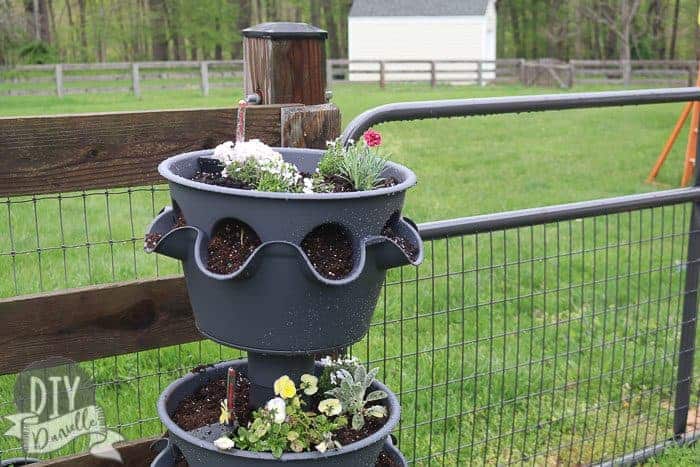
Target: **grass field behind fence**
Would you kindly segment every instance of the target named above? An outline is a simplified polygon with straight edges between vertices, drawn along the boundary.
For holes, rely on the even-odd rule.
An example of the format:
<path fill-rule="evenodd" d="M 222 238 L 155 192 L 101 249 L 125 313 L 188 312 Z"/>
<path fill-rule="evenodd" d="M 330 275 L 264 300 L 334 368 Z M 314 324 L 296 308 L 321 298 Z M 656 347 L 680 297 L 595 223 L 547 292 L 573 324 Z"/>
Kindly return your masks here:
<path fill-rule="evenodd" d="M 381 367 L 381 378 L 400 395 L 403 409 L 402 428 L 397 432 L 403 452 L 419 464 L 507 463 L 523 460 L 540 464 L 591 462 L 630 451 L 667 437 L 671 425 L 675 368 L 689 209 L 683 205 L 426 243 L 425 264 L 390 272 L 369 336 L 353 352 Z M 409 193 L 404 214 L 418 222 L 635 193 L 676 186 L 682 172 L 682 144 L 677 145 L 654 187 L 643 182 L 681 108 L 678 104 L 385 124 L 380 127 L 388 153 L 417 172 L 419 185 Z M 166 188 L 161 186 L 3 199 L 0 216 L 0 297 L 178 273 L 177 263 L 142 253 L 142 235 L 151 218 L 169 201 Z M 159 393 L 173 379 L 195 365 L 238 355 L 208 341 L 84 363 L 97 382 L 98 396 L 109 423 L 129 438 L 161 434 L 154 404 Z M 207 99 L 196 91 L 144 93 L 142 101 L 126 95 L 68 96 L 62 100 L 49 97 L 0 97 L 0 115 L 20 115 L 232 105 L 240 96 L 215 88 Z M 372 85 L 337 85 L 333 97 L 342 110 L 344 123 L 365 109 L 387 102 L 545 92 L 517 87 L 466 87 L 389 86 L 384 92 Z M 0 377 L 0 415 L 12 414 L 12 376 Z M 671 465 L 694 456 L 682 451 L 668 455 Z M 0 448 L 16 454 L 17 443 L 0 437 Z M 698 383 L 693 383 L 693 401 L 697 405 Z"/>

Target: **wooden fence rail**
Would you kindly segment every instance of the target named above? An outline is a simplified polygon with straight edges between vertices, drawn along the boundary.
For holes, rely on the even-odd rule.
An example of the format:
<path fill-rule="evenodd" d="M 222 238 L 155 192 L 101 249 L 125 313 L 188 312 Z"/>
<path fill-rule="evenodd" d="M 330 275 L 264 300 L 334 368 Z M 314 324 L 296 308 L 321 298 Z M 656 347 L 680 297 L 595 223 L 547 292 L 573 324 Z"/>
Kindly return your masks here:
<path fill-rule="evenodd" d="M 520 83 L 527 86 L 573 87 L 577 84 L 624 84 L 633 86 L 656 85 L 692 85 L 696 79 L 698 62 L 683 60 L 668 61 L 656 60 L 631 61 L 632 74 L 630 83 L 622 83 L 621 61 L 572 60 L 568 62 L 548 60 L 529 61 L 521 59 L 475 60 L 357 60 L 335 59 L 326 61 L 326 73 L 329 88 L 335 82 L 357 81 L 378 84 L 382 87 L 391 82 L 425 82 L 435 86 L 440 83 L 482 85 L 492 83 Z M 60 97 L 70 94 L 108 92 L 130 92 L 139 98 L 143 90 L 164 89 L 199 89 L 205 97 L 213 88 L 242 86 L 243 64 L 240 60 L 194 61 L 28 65 L 0 69 L 0 95 L 56 95 Z"/>

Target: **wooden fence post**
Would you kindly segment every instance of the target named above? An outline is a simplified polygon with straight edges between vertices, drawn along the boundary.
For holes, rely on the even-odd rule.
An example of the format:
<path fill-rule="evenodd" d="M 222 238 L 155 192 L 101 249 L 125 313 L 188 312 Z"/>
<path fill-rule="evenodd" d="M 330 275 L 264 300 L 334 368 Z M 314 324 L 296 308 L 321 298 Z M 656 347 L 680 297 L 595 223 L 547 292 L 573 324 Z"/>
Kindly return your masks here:
<path fill-rule="evenodd" d="M 430 64 L 430 77 L 431 87 L 435 87 L 436 85 L 437 78 L 436 77 L 436 65 L 435 61 L 431 61 Z"/>
<path fill-rule="evenodd" d="M 132 87 L 135 98 L 141 98 L 140 81 L 139 63 L 132 63 L 131 71 L 132 73 Z"/>
<path fill-rule="evenodd" d="M 525 68 L 525 59 L 520 58 L 519 61 L 518 65 L 519 71 L 519 76 L 521 84 L 526 85 Z"/>
<path fill-rule="evenodd" d="M 55 75 L 56 93 L 59 98 L 63 98 L 64 94 L 63 79 L 63 71 L 62 64 L 55 64 Z"/>
<path fill-rule="evenodd" d="M 243 30 L 244 64 L 244 95 L 257 94 L 262 105 L 283 105 L 279 119 L 281 147 L 300 147 L 325 149 L 327 141 L 336 139 L 340 133 L 340 110 L 335 104 L 327 102 L 327 91 L 332 81 L 332 63 L 326 60 L 325 47 L 327 32 L 311 25 L 298 23 L 263 23 Z M 251 106 L 248 111 L 253 113 L 258 106 Z"/>
<path fill-rule="evenodd" d="M 327 60 L 326 63 L 326 90 L 329 91 L 332 89 L 333 79 L 333 64 L 331 60 Z"/>
<path fill-rule="evenodd" d="M 483 78 L 483 73 L 482 66 L 483 62 L 481 60 L 477 61 L 477 82 L 478 86 L 482 86 L 484 85 Z"/>
<path fill-rule="evenodd" d="M 379 83 L 381 89 L 385 88 L 385 65 L 384 61 L 380 61 L 379 64 Z"/>
<path fill-rule="evenodd" d="M 207 60 L 200 62 L 201 88 L 202 94 L 204 97 L 209 96 L 209 83 L 208 64 Z"/>
<path fill-rule="evenodd" d="M 575 72 L 575 65 L 574 63 L 570 61 L 569 66 L 569 72 L 568 83 L 567 83 L 569 88 L 573 88 L 574 84 L 575 76 L 574 78 Z"/>
<path fill-rule="evenodd" d="M 693 66 L 689 64 L 687 68 L 688 73 L 687 86 L 691 88 L 694 84 L 695 80 L 693 79 L 694 77 L 694 70 Z"/>

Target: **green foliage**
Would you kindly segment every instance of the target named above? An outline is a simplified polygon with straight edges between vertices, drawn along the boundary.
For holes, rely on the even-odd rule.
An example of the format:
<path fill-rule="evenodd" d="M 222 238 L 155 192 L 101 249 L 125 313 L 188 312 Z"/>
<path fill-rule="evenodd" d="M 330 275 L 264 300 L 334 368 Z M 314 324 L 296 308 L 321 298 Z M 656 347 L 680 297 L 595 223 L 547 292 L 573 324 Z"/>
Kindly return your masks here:
<path fill-rule="evenodd" d="M 386 416 L 386 410 L 375 406 L 366 407 L 368 403 L 386 398 L 387 396 L 386 392 L 379 390 L 366 393 L 373 382 L 379 369 L 375 368 L 368 372 L 363 365 L 357 365 L 353 374 L 343 369 L 339 370 L 342 376 L 339 386 L 326 392 L 326 394 L 334 397 L 340 400 L 343 408 L 343 412 L 352 417 L 352 428 L 359 431 L 364 425 L 365 421 L 364 416 L 373 416 L 379 418 Z"/>
<path fill-rule="evenodd" d="M 231 179 L 253 186 L 257 185 L 260 179 L 261 174 L 258 165 L 255 160 L 249 159 L 244 162 L 233 162 L 226 167 L 226 172 Z"/>
<path fill-rule="evenodd" d="M 255 189 L 259 191 L 272 192 L 298 192 L 300 187 L 296 184 L 290 184 L 283 178 L 279 175 L 264 171 L 262 171 L 256 185 Z"/>
<path fill-rule="evenodd" d="M 365 191 L 374 189 L 383 182 L 382 172 L 385 168 L 387 159 L 379 154 L 377 148 L 371 148 L 363 143 L 353 143 L 345 148 L 337 141 L 329 144 L 328 148 L 318 165 L 318 173 L 325 177 L 340 177 L 346 180 L 358 191 Z"/>
<path fill-rule="evenodd" d="M 234 439 L 237 448 L 260 452 L 271 452 L 277 459 L 286 451 L 301 452 L 310 450 L 331 438 L 333 432 L 347 425 L 347 420 L 344 416 L 340 416 L 331 418 L 308 411 L 302 410 L 305 403 L 297 396 L 288 403 L 286 408 L 287 416 L 283 423 L 275 423 L 273 414 L 265 408 L 260 408 L 253 413 L 251 425 L 239 428 Z"/>
<path fill-rule="evenodd" d="M 259 191 L 274 192 L 300 192 L 302 188 L 299 182 L 284 176 L 283 171 L 278 171 L 269 166 L 260 165 L 255 159 L 248 159 L 244 162 L 233 162 L 226 167 L 226 172 L 229 178 L 238 182 L 244 183 Z M 291 168 L 291 164 L 285 164 L 285 167 Z"/>
<path fill-rule="evenodd" d="M 372 190 L 382 183 L 384 179 L 381 175 L 386 165 L 386 158 L 382 157 L 375 149 L 367 147 L 363 144 L 353 144 L 348 147 L 340 164 L 339 171 L 339 175 L 351 183 L 356 190 L 361 191 Z"/>
<path fill-rule="evenodd" d="M 318 164 L 318 173 L 325 177 L 331 177 L 340 173 L 344 152 L 342 145 L 337 141 L 329 143 L 326 151 Z"/>
<path fill-rule="evenodd" d="M 323 176 L 319 173 L 312 174 L 313 190 L 316 193 L 329 193 L 334 191 L 334 185 L 330 184 L 325 181 Z"/>
<path fill-rule="evenodd" d="M 43 42 L 37 41 L 33 41 L 20 47 L 18 55 L 22 62 L 29 64 L 43 64 L 56 62 L 58 57 L 56 51 L 51 47 Z"/>
<path fill-rule="evenodd" d="M 322 373 L 319 377 L 318 388 L 321 393 L 325 393 L 338 386 L 338 380 L 337 376 L 340 370 L 344 370 L 352 374 L 360 364 L 356 358 L 345 358 L 331 359 L 329 356 L 321 360 L 324 365 Z"/>

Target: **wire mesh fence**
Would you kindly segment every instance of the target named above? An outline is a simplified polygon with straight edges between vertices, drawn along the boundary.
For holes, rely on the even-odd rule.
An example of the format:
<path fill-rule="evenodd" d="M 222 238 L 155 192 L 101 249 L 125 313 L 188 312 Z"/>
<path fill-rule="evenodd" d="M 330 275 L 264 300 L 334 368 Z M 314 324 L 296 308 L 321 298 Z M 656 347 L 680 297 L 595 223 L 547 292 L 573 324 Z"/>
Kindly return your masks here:
<path fill-rule="evenodd" d="M 426 260 L 421 266 L 389 271 L 368 336 L 350 351 L 380 370 L 380 378 L 400 396 L 403 419 L 395 434 L 408 460 L 417 465 L 512 464 L 588 464 L 611 460 L 673 437 L 680 334 L 684 324 L 682 310 L 685 290 L 689 234 L 692 203 L 660 201 L 652 207 L 507 228 L 494 227 L 474 233 L 426 236 Z M 166 186 L 157 186 L 45 196 L 5 198 L 0 231 L 0 297 L 132 279 L 171 275 L 181 271 L 177 262 L 142 253 L 142 229 L 169 200 Z M 80 363 L 95 381 L 98 403 L 104 410 L 107 424 L 130 440 L 163 433 L 156 411 L 157 397 L 169 382 L 198 365 L 239 357 L 240 353 L 207 340 Z M 0 417 L 14 413 L 13 393 L 14 375 L 0 376 Z M 22 455 L 22 448 L 14 438 L 1 437 L 1 457 Z M 700 386 L 692 379 L 689 430 L 693 430 Z M 51 456 L 79 452 L 87 447 L 77 441 Z"/>

